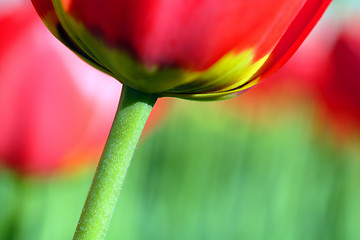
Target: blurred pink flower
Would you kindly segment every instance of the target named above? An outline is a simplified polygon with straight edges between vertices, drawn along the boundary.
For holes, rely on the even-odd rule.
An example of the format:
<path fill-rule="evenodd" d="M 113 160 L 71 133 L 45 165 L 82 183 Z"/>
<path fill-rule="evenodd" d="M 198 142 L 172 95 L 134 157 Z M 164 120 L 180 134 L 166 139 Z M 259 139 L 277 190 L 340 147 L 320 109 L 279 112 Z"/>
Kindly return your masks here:
<path fill-rule="evenodd" d="M 72 169 L 98 160 L 111 126 L 112 120 L 116 110 L 121 88 L 120 84 L 104 74 L 89 67 L 53 38 L 39 19 L 29 2 L 19 7 L 8 11 L 0 17 L 0 164 L 5 165 L 22 174 L 41 175 L 48 175 L 55 172 Z"/>

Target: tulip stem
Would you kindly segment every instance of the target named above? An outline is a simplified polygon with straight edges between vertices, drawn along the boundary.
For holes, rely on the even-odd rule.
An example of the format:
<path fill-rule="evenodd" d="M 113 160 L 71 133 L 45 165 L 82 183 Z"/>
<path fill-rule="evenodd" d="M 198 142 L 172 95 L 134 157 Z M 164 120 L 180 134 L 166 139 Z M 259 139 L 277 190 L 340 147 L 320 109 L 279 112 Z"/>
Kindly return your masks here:
<path fill-rule="evenodd" d="M 145 124 L 154 104 L 157 98 L 156 96 L 139 92 L 124 85 L 122 91 L 119 106 L 108 138 L 89 191 L 79 222 L 73 240 L 99 240 L 104 239 L 119 193 L 122 187 L 127 170 Z"/>

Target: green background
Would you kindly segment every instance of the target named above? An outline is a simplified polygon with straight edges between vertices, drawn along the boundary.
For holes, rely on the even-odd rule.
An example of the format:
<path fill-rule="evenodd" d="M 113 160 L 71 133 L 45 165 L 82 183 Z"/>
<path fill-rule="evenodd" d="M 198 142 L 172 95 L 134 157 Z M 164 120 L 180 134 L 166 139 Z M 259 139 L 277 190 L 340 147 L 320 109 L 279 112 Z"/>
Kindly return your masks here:
<path fill-rule="evenodd" d="M 199 103 L 177 100 L 172 103 L 169 115 L 155 130 L 141 141 L 132 162 L 107 235 L 107 239 L 247 239 L 287 239 L 327 239 L 351 240 L 359 239 L 358 227 L 360 220 L 360 162 L 353 148 L 338 147 L 328 136 L 316 134 L 314 127 L 313 109 L 308 104 L 301 104 L 289 114 L 279 117 L 271 124 L 257 124 L 249 117 L 240 115 L 240 111 L 225 107 L 227 103 Z M 59 176 L 46 180 L 20 179 L 3 169 L 0 175 L 0 240 L 71 239 L 91 180 L 93 169 L 68 176 Z"/>

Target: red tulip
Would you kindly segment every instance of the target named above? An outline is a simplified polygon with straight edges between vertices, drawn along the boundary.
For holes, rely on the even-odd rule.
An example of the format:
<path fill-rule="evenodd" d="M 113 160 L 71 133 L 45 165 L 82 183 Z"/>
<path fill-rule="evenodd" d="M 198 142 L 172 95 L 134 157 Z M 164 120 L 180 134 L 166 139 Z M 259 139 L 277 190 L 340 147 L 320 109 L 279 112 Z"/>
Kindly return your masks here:
<path fill-rule="evenodd" d="M 32 0 L 34 7 L 51 32 L 69 48 L 91 65 L 119 80 L 125 87 L 110 135 L 96 172 L 73 239 L 103 239 L 134 151 L 142 129 L 150 112 L 158 97 L 171 96 L 192 99 L 210 100 L 233 96 L 257 84 L 260 80 L 280 67 L 296 50 L 326 9 L 331 0 L 257 0 L 251 1 L 229 0 L 121 0 Z"/>
<path fill-rule="evenodd" d="M 81 165 L 93 163 L 98 160 L 111 126 L 112 120 L 115 113 L 120 91 L 120 84 L 108 79 L 109 77 L 102 73 L 89 68 L 69 51 L 59 44 L 48 32 L 29 5 L 14 10 L 0 18 L 0 164 L 8 166 L 22 174 L 39 175 L 44 175 L 65 170 L 77 168 Z"/>
<path fill-rule="evenodd" d="M 233 96 L 254 85 L 281 66 L 296 50 L 320 17 L 331 0 L 263 0 L 251 1 L 229 0 L 174 0 L 170 1 L 158 0 L 106 0 L 102 1 L 90 0 L 32 0 L 33 5 L 47 26 L 56 37 L 90 64 L 131 87 L 147 93 L 155 93 L 161 96 L 173 96 L 192 99 L 216 99 Z"/>

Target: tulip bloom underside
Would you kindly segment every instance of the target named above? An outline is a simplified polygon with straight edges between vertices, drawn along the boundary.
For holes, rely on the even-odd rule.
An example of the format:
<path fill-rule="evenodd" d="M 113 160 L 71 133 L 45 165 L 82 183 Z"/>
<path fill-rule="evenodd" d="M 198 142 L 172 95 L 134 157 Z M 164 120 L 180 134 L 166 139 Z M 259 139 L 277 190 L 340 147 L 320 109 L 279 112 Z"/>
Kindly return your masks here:
<path fill-rule="evenodd" d="M 82 58 L 93 66 L 117 79 L 124 84 L 143 92 L 157 94 L 161 96 L 172 96 L 191 99 L 208 100 L 232 97 L 253 86 L 288 60 L 305 38 L 328 6 L 331 0 L 257 0 L 251 1 L 229 0 L 138 0 L 131 1 L 122 0 L 31 0 L 41 18 L 54 35 Z"/>

